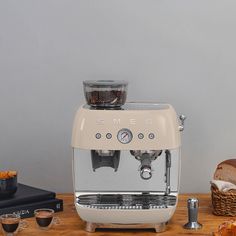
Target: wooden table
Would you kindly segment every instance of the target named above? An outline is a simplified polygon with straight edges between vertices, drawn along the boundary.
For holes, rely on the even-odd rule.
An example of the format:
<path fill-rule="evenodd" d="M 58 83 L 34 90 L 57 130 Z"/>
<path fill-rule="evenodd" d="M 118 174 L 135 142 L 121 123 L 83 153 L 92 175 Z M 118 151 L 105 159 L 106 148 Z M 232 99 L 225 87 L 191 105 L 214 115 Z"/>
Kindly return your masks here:
<path fill-rule="evenodd" d="M 48 235 L 55 236 L 63 235 L 74 236 L 113 236 L 144 235 L 166 235 L 170 236 L 183 235 L 212 235 L 212 232 L 217 230 L 217 226 L 224 221 L 229 219 L 229 217 L 223 217 L 215 216 L 210 212 L 212 211 L 211 204 L 210 194 L 186 194 L 180 195 L 177 209 L 174 215 L 171 220 L 167 226 L 167 230 L 162 233 L 156 233 L 152 230 L 103 230 L 99 229 L 94 233 L 89 233 L 84 230 L 85 225 L 78 216 L 73 203 L 73 194 L 58 194 L 57 197 L 64 200 L 64 211 L 55 214 L 61 219 L 61 224 L 52 227 L 49 231 L 45 231 L 41 230 L 36 227 L 34 218 L 29 218 L 25 220 L 29 223 L 28 227 L 17 234 L 20 236 L 22 235 L 27 236 L 27 235 L 34 236 L 40 235 L 44 236 Z M 199 209 L 199 222 L 203 224 L 203 228 L 199 230 L 186 230 L 182 227 L 187 221 L 187 199 L 191 197 L 198 197 L 200 206 Z"/>

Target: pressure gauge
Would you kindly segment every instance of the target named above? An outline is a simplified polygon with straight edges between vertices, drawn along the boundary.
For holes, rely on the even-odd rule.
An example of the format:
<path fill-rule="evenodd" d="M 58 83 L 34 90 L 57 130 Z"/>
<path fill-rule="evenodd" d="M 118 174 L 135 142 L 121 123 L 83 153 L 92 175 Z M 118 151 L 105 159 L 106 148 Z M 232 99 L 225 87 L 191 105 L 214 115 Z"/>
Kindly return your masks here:
<path fill-rule="evenodd" d="M 126 128 L 119 130 L 117 136 L 117 138 L 121 143 L 125 144 L 129 143 L 132 139 L 133 137 L 132 132 L 128 129 L 124 129 Z"/>

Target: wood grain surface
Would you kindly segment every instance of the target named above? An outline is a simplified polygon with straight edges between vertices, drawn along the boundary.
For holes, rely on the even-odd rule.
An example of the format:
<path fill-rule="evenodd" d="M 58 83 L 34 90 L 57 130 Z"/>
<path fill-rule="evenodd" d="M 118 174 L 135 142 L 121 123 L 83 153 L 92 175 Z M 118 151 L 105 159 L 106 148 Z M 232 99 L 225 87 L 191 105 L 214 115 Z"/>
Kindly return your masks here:
<path fill-rule="evenodd" d="M 48 235 L 55 236 L 61 235 L 66 236 L 66 235 L 71 236 L 113 236 L 144 235 L 144 236 L 159 235 L 163 236 L 190 235 L 197 235 L 195 236 L 204 235 L 214 235 L 213 232 L 216 232 L 218 225 L 224 221 L 231 219 L 230 217 L 226 217 L 216 216 L 212 214 L 212 211 L 210 194 L 188 194 L 180 195 L 177 209 L 174 215 L 171 220 L 167 226 L 167 230 L 162 233 L 155 233 L 154 230 L 133 230 L 123 230 L 99 229 L 94 233 L 89 233 L 85 231 L 85 224 L 79 217 L 75 209 L 73 202 L 73 194 L 58 194 L 57 197 L 64 200 L 64 211 L 55 214 L 61 219 L 61 224 L 53 226 L 50 230 L 46 231 L 38 229 L 35 222 L 34 218 L 25 219 L 28 223 L 28 227 L 17 234 L 17 235 L 22 236 L 26 236 L 30 235 L 37 236 L 37 235 L 44 236 Z M 195 197 L 199 199 L 199 222 L 203 224 L 203 228 L 199 230 L 187 230 L 182 227 L 187 221 L 187 199 L 191 197 Z"/>

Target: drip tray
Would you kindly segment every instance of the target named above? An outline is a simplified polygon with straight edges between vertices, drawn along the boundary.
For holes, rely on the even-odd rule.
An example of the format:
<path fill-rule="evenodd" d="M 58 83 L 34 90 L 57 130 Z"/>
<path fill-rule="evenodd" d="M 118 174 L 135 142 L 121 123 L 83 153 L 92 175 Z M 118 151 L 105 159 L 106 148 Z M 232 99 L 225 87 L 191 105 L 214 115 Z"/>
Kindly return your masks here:
<path fill-rule="evenodd" d="M 155 209 L 166 208 L 175 206 L 177 198 L 173 195 L 169 195 L 147 194 L 92 194 L 90 195 L 82 195 L 77 198 L 77 203 L 82 206 L 84 207 L 102 209 L 128 209 L 126 210 L 135 209 Z"/>

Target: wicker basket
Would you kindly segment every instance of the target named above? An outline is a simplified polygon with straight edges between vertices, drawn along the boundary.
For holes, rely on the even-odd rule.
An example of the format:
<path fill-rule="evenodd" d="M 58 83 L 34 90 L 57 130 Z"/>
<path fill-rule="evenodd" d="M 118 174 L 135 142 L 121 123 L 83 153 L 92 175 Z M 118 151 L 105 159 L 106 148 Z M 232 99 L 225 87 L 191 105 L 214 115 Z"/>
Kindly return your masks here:
<path fill-rule="evenodd" d="M 223 216 L 236 216 L 236 192 L 234 191 L 222 192 L 217 189 L 213 184 L 211 187 L 211 195 L 213 210 L 213 214 Z"/>

